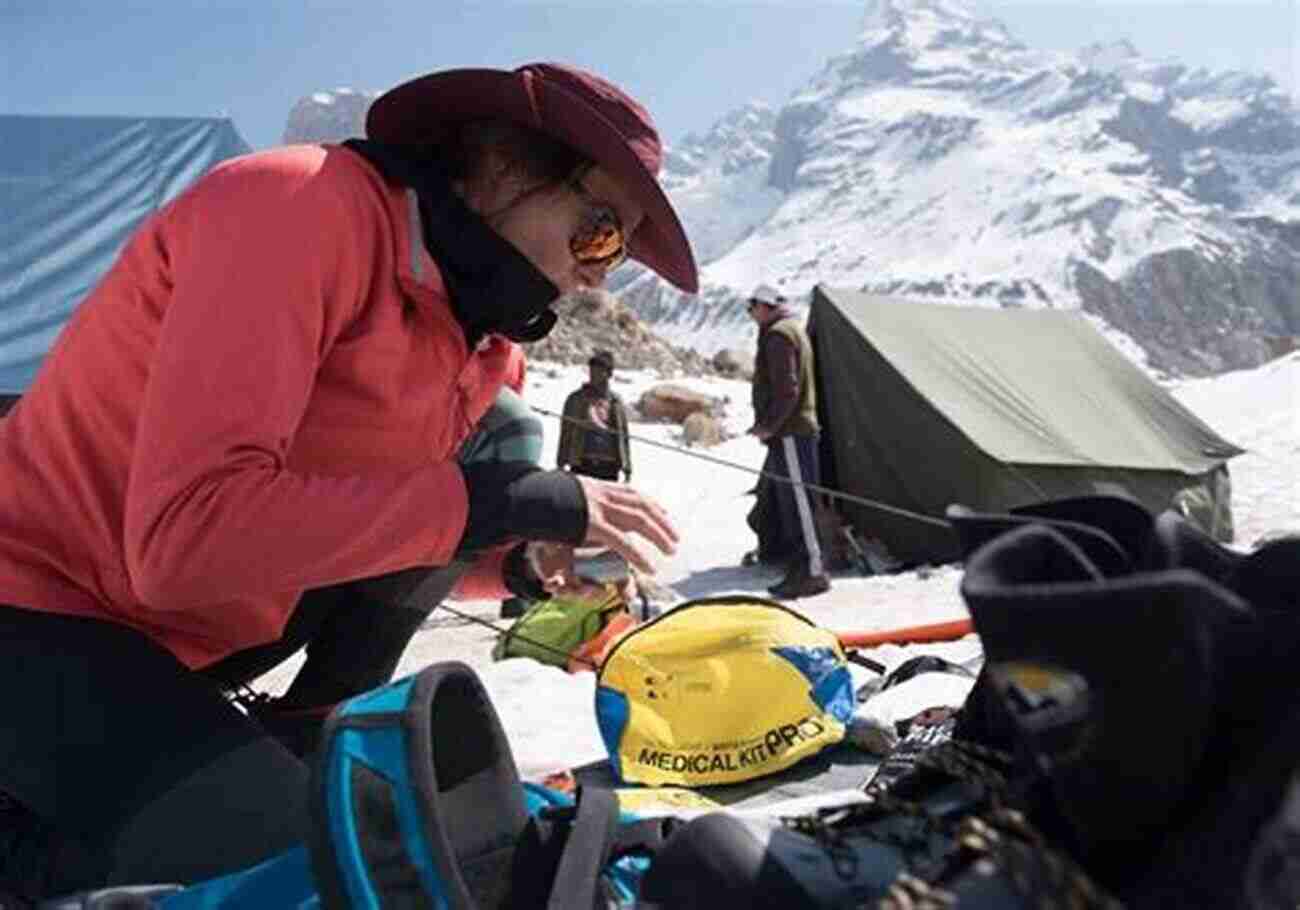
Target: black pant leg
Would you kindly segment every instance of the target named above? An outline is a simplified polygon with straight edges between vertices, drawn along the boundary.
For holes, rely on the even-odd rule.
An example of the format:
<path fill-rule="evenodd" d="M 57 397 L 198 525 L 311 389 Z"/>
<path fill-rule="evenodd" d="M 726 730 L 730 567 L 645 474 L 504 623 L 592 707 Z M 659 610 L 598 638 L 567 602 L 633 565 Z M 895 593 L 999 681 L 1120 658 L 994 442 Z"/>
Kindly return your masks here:
<path fill-rule="evenodd" d="M 793 480 L 795 483 L 777 482 L 775 493 L 780 507 L 782 526 L 799 557 L 808 561 L 810 573 L 820 576 L 825 570 L 816 528 L 814 495 L 805 485 L 818 483 L 817 437 L 792 435 L 776 438 L 770 443 L 769 462 L 778 476 Z"/>
<path fill-rule="evenodd" d="M 78 848 L 64 853 L 44 881 L 45 897 L 93 886 L 161 881 L 191 883 L 253 865 L 303 842 L 308 828 L 308 768 L 227 702 L 215 685 L 143 635 L 114 623 L 0 606 L 0 704 L 7 722 L 0 726 L 0 785 Z M 11 871 L 0 868 L 0 891 Z"/>
<path fill-rule="evenodd" d="M 789 482 L 790 471 L 781 437 L 769 442 L 767 456 L 762 469 L 772 476 L 766 479 L 769 485 L 770 505 L 775 515 L 773 526 L 779 536 L 780 550 L 793 558 L 802 558 L 805 553 L 792 486 Z"/>
<path fill-rule="evenodd" d="M 336 610 L 347 608 L 350 595 L 346 585 L 337 585 L 305 592 L 296 605 L 279 640 L 239 651 L 201 669 L 202 673 L 227 691 L 250 682 L 274 668 L 292 656 L 318 635 L 327 617 Z"/>
<path fill-rule="evenodd" d="M 582 464 L 574 466 L 573 472 L 577 474 L 611 482 L 617 481 L 621 470 L 616 463 Z"/>
<path fill-rule="evenodd" d="M 380 577 L 311 590 L 300 598 L 280 640 L 234 653 L 201 671 L 227 691 L 252 681 L 280 664 L 305 646 L 306 659 L 280 703 L 284 707 L 314 707 L 330 705 L 390 682 L 408 645 L 432 610 L 447 596 L 468 566 L 460 561 L 446 567 L 408 570 Z M 419 589 L 419 600 L 409 596 Z"/>
<path fill-rule="evenodd" d="M 433 610 L 448 596 L 471 563 L 457 560 L 444 567 L 408 570 L 348 584 L 346 597 L 325 615 L 316 633 L 307 646 L 307 659 L 285 695 L 285 704 L 308 707 L 334 703 L 390 682 L 410 641 Z"/>
<path fill-rule="evenodd" d="M 794 543 L 783 519 L 778 489 L 785 485 L 766 474 L 785 476 L 776 451 L 770 445 L 762 467 L 764 476 L 760 477 L 756 486 L 756 502 L 754 508 L 755 521 L 753 525 L 759 541 L 759 556 L 769 562 L 784 562 L 797 555 Z"/>

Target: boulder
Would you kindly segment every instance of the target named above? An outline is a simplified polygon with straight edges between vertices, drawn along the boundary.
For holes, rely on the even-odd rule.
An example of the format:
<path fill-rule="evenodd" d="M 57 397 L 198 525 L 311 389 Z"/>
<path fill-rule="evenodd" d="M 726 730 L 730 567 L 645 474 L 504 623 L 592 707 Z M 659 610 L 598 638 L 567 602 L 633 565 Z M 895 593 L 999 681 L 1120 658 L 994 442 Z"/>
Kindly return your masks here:
<path fill-rule="evenodd" d="M 721 443 L 725 438 L 725 434 L 719 421 L 709 414 L 698 411 L 687 416 L 683 423 L 683 437 L 687 445 L 695 445 L 710 447 Z"/>
<path fill-rule="evenodd" d="M 1300 336 L 1294 335 L 1266 335 L 1262 337 L 1271 359 L 1277 359 L 1297 349 L 1300 345 Z"/>
<path fill-rule="evenodd" d="M 642 394 L 638 407 L 640 413 L 645 420 L 683 423 L 691 414 L 700 413 L 711 415 L 717 402 L 711 397 L 671 383 L 661 383 L 650 388 Z"/>
<path fill-rule="evenodd" d="M 712 359 L 712 364 L 719 374 L 730 377 L 740 375 L 744 370 L 744 360 L 736 350 L 728 348 L 722 348 L 715 353 Z"/>
<path fill-rule="evenodd" d="M 606 349 L 615 352 L 616 366 L 614 381 L 618 382 L 622 372 L 630 370 L 648 370 L 666 378 L 683 375 L 698 376 L 714 373 L 711 362 L 696 351 L 676 347 L 657 337 L 614 295 L 602 289 L 579 289 L 559 299 L 553 308 L 560 318 L 555 328 L 545 339 L 525 345 L 529 363 L 542 361 L 585 365 L 593 350 Z"/>

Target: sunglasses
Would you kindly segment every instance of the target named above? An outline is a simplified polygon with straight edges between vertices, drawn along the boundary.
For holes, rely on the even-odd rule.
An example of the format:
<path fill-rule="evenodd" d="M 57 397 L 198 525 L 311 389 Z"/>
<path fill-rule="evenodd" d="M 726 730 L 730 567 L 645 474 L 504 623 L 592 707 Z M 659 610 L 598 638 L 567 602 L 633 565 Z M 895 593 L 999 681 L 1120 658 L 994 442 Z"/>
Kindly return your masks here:
<path fill-rule="evenodd" d="M 568 185 L 585 205 L 579 224 L 570 238 L 570 250 L 575 259 L 583 265 L 599 265 L 607 272 L 614 270 L 627 259 L 626 238 L 622 222 L 614 208 L 591 194 L 581 181 L 591 166 L 583 166 L 568 181 Z"/>

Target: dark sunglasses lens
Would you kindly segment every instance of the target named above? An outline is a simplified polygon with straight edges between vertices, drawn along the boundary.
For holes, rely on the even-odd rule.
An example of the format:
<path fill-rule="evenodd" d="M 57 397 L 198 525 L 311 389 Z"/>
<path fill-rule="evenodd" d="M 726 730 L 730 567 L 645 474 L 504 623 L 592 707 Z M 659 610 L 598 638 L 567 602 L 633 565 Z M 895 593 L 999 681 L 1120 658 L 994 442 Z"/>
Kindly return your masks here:
<path fill-rule="evenodd" d="M 558 320 L 558 315 L 548 307 L 524 323 L 512 326 L 504 334 L 513 341 L 524 343 L 534 342 L 543 339 L 552 331 Z"/>

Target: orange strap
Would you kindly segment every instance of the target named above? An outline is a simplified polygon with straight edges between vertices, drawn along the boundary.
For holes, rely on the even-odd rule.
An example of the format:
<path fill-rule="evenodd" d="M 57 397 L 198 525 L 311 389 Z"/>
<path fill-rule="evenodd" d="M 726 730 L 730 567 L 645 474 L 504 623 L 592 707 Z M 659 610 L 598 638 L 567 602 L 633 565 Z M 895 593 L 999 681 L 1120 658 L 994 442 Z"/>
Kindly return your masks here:
<path fill-rule="evenodd" d="M 968 618 L 947 622 L 867 632 L 841 632 L 836 634 L 843 647 L 869 647 L 891 643 L 898 644 L 928 642 L 952 641 L 974 632 L 972 621 Z"/>
<path fill-rule="evenodd" d="M 624 611 L 615 614 L 600 632 L 571 651 L 566 668 L 569 673 L 593 672 L 601 666 L 610 647 L 627 632 L 639 625 L 638 621 L 628 612 Z"/>
<path fill-rule="evenodd" d="M 836 634 L 843 647 L 870 647 L 878 645 L 950 641 L 957 640 L 974 631 L 971 619 L 965 618 L 947 622 L 868 632 L 842 632 Z M 571 652 L 567 668 L 569 672 L 591 671 L 600 666 L 608 649 L 625 633 L 638 624 L 629 613 L 621 613 L 614 616 L 600 633 Z"/>

